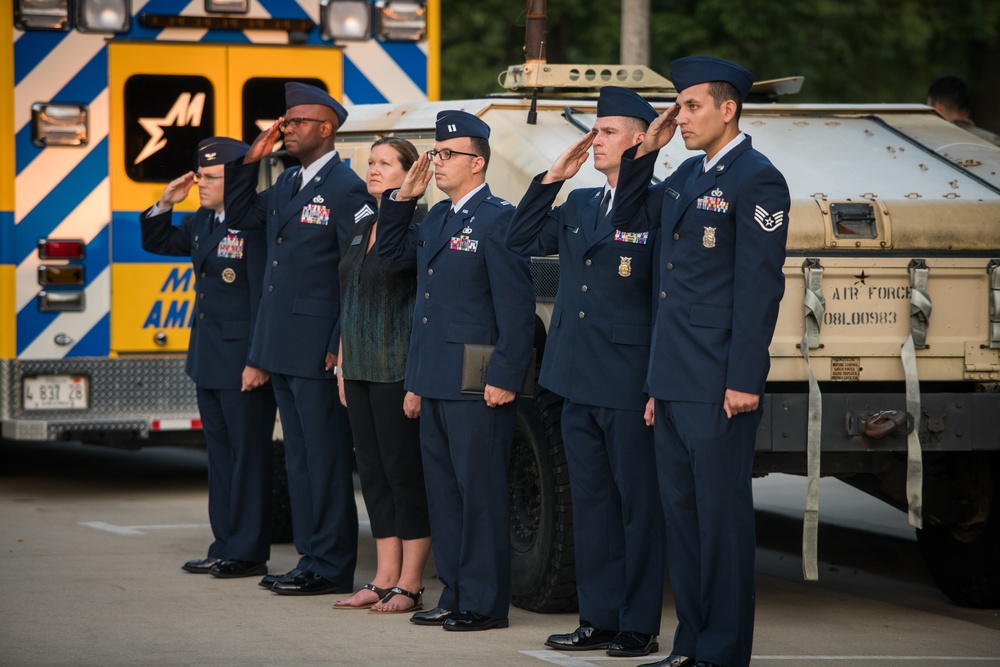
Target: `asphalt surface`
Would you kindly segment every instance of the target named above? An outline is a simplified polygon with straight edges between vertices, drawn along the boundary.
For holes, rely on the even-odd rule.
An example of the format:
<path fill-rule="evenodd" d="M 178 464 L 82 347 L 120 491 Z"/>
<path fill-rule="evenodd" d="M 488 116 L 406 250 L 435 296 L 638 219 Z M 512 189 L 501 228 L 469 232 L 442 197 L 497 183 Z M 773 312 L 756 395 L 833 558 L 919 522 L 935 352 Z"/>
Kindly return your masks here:
<path fill-rule="evenodd" d="M 225 665 L 564 665 L 637 665 L 667 656 L 675 620 L 667 588 L 662 623 L 662 652 L 647 659 L 610 658 L 602 652 L 564 653 L 544 649 L 548 634 L 571 631 L 578 623 L 574 614 L 541 615 L 512 608 L 509 629 L 474 633 L 451 633 L 409 624 L 408 615 L 386 616 L 330 609 L 337 596 L 281 597 L 260 589 L 254 579 L 223 580 L 180 571 L 183 561 L 203 556 L 209 542 L 204 452 L 178 448 L 120 451 L 74 444 L 2 443 L 0 449 L 0 564 L 4 585 L 0 597 L 0 666 Z M 821 493 L 820 582 L 803 582 L 799 554 L 804 480 L 775 474 L 754 482 L 758 520 L 758 598 L 753 667 L 1000 665 L 1000 612 L 952 605 L 931 583 L 904 515 L 836 481 L 824 480 Z M 363 516 L 357 586 L 374 575 L 374 545 Z M 298 560 L 292 545 L 275 545 L 270 563 L 271 572 L 286 571 Z M 441 591 L 430 562 L 426 580 L 428 609 Z"/>

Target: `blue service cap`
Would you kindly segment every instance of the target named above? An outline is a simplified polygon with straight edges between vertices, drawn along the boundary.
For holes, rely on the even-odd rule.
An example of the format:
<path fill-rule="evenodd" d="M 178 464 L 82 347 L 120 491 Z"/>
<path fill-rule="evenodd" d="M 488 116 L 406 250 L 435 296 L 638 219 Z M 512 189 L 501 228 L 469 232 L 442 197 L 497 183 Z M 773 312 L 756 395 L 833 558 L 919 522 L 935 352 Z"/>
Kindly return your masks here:
<path fill-rule="evenodd" d="M 198 166 L 202 167 L 223 164 L 244 156 L 250 147 L 247 143 L 226 137 L 209 137 L 198 143 Z"/>
<path fill-rule="evenodd" d="M 680 92 L 691 86 L 712 81 L 723 81 L 732 84 L 740 94 L 742 99 L 746 98 L 755 79 L 754 75 L 745 68 L 725 60 L 713 57 L 703 56 L 690 56 L 671 61 L 671 78 L 677 91 Z"/>
<path fill-rule="evenodd" d="M 489 140 L 490 127 L 475 115 L 463 111 L 453 110 L 444 110 L 437 113 L 435 140 L 442 141 L 459 137 L 477 137 Z"/>
<path fill-rule="evenodd" d="M 325 91 L 314 86 L 298 82 L 285 82 L 285 104 L 287 109 L 300 105 L 319 105 L 326 106 L 334 110 L 338 118 L 339 126 L 343 125 L 348 116 L 348 112 L 344 107 Z"/>
<path fill-rule="evenodd" d="M 616 116 L 623 116 L 637 118 L 650 123 L 658 117 L 656 110 L 643 98 L 635 92 L 629 89 L 616 86 L 604 86 L 600 90 L 597 106 L 597 117 Z"/>

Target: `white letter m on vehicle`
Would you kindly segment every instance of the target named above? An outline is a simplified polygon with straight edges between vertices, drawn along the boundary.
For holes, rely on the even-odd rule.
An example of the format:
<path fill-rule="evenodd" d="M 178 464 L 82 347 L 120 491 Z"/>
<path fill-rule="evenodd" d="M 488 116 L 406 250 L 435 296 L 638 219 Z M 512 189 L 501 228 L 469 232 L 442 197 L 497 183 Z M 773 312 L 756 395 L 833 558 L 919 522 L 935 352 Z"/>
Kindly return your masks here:
<path fill-rule="evenodd" d="M 167 142 L 163 137 L 164 132 L 163 128 L 175 125 L 179 127 L 189 125 L 196 127 L 200 126 L 205 102 L 205 93 L 201 92 L 192 97 L 191 93 L 181 93 L 164 118 L 139 118 L 138 122 L 151 137 L 133 163 L 138 164 L 166 146 Z"/>

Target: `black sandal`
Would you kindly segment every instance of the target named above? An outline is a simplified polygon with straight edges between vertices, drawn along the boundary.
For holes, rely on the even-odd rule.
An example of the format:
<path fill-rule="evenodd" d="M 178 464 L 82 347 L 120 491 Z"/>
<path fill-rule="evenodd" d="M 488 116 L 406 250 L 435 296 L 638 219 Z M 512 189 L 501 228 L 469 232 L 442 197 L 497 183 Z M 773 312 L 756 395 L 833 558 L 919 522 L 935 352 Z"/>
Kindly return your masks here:
<path fill-rule="evenodd" d="M 423 609 L 422 600 L 422 595 L 425 589 L 423 587 L 416 593 L 414 593 L 398 587 L 393 587 L 381 601 L 383 604 L 396 595 L 403 595 L 409 598 L 414 602 L 414 606 L 406 609 L 396 610 L 378 610 L 370 609 L 368 613 L 375 614 L 397 614 L 415 612 Z"/>
<path fill-rule="evenodd" d="M 376 593 L 379 597 L 379 600 L 384 599 L 392 590 L 375 586 L 373 583 L 367 583 L 359 590 L 369 590 Z M 377 601 L 376 602 L 368 603 L 361 605 L 344 605 L 335 603 L 333 606 L 334 609 L 349 610 L 361 610 L 370 609 Z"/>

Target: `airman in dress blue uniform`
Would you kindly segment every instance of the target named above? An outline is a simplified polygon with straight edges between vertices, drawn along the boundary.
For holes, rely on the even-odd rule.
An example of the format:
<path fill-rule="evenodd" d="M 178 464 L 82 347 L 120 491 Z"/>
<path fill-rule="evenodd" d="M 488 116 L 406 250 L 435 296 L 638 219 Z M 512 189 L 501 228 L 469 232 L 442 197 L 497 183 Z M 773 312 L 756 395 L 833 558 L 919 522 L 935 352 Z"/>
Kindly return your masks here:
<path fill-rule="evenodd" d="M 678 622 L 671 656 L 656 665 L 746 667 L 751 659 L 755 598 L 754 573 L 755 535 L 751 477 L 757 429 L 761 421 L 764 386 L 769 369 L 769 347 L 784 289 L 783 266 L 790 199 L 785 178 L 737 127 L 741 110 L 754 78 L 745 68 L 713 57 L 687 57 L 672 62 L 672 79 L 678 92 L 677 103 L 651 124 L 643 143 L 623 155 L 613 226 L 634 233 L 658 227 L 663 235 L 657 313 L 654 327 L 648 383 L 651 400 L 646 413 L 653 418 L 656 455 L 667 533 L 667 557 Z M 648 188 L 657 154 L 679 128 L 687 149 L 705 152 L 686 161 L 664 182 Z"/>
<path fill-rule="evenodd" d="M 561 155 L 548 171 L 536 177 L 517 207 L 506 239 L 508 247 L 525 256 L 559 254 L 560 282 L 542 363 L 540 384 L 563 397 L 562 429 L 571 483 L 580 627 L 572 633 L 549 636 L 546 646 L 567 651 L 605 649 L 612 656 L 642 656 L 658 649 L 664 567 L 662 514 L 659 502 L 652 429 L 642 419 L 648 396 L 644 391 L 654 308 L 652 289 L 659 248 L 658 231 L 621 232 L 610 225 L 622 151 L 642 141 L 649 123 L 659 114 L 634 91 L 609 85 L 600 90 L 594 129 Z M 564 181 L 577 174 L 593 146 L 595 168 L 608 177 L 604 187 L 574 189 L 563 205 L 551 208 Z"/>
<path fill-rule="evenodd" d="M 347 111 L 324 91 L 307 84 L 287 83 L 285 90 L 287 113 L 256 139 L 243 161 L 232 161 L 226 165 L 226 207 L 244 228 L 266 228 L 267 256 L 259 314 L 250 353 L 251 363 L 271 373 L 284 436 L 295 546 L 301 555 L 297 567 L 282 576 L 265 576 L 260 585 L 284 596 L 351 592 L 357 557 L 358 522 L 352 479 L 353 451 L 346 411 L 341 404 L 334 372 L 339 339 L 339 261 L 356 221 L 375 212 L 375 204 L 362 180 L 339 158 L 334 145 L 336 133 L 347 117 Z M 301 161 L 301 167 L 286 169 L 269 190 L 256 194 L 258 161 L 270 153 L 281 131 L 287 152 Z"/>
<path fill-rule="evenodd" d="M 508 471 L 515 415 L 515 396 L 529 372 L 534 325 L 534 297 L 527 260 L 504 248 L 504 239 L 514 206 L 492 194 L 484 179 L 489 160 L 489 126 L 473 115 L 458 111 L 442 111 L 437 117 L 435 150 L 418 158 L 399 191 L 382 197 L 378 254 L 395 259 L 416 257 L 418 283 L 405 388 L 421 397 L 420 435 L 435 563 L 444 589 L 436 609 L 413 614 L 411 622 L 457 631 L 471 631 L 507 627 L 511 590 Z M 460 388 L 465 344 L 494 345 L 483 395 L 463 394 Z M 420 224 L 411 224 L 415 206 L 432 174 L 429 168 L 432 157 L 437 187 L 451 198 L 435 205 Z"/>
<path fill-rule="evenodd" d="M 196 293 L 186 370 L 196 385 L 199 409 L 208 452 L 210 524 L 215 538 L 205 559 L 189 561 L 182 569 L 227 578 L 266 574 L 271 534 L 272 442 L 276 405 L 266 372 L 247 364 L 250 337 L 260 296 L 267 247 L 263 232 L 231 229 L 223 205 L 223 174 L 225 161 L 241 158 L 249 148 L 245 143 L 222 137 L 210 137 L 198 145 L 198 172 L 189 172 L 169 183 L 159 201 L 141 215 L 142 246 L 146 251 L 161 255 L 190 256 L 194 265 Z M 194 182 L 199 184 L 200 209 L 175 226 L 171 222 L 173 205 L 184 200 Z"/>

